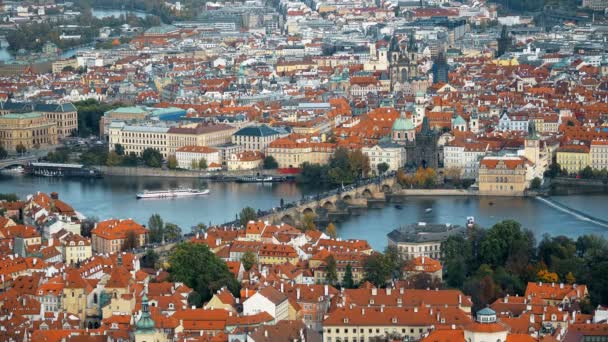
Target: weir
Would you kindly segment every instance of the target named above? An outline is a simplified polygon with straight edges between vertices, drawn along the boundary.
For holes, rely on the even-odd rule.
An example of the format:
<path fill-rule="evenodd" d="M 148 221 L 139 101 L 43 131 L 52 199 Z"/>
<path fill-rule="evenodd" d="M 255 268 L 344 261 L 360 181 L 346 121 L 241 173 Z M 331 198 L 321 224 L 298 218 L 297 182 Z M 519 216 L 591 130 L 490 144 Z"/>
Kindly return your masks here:
<path fill-rule="evenodd" d="M 536 196 L 536 199 L 542 202 L 563 212 L 571 215 L 582 221 L 587 221 L 598 225 L 604 227 L 608 228 L 608 221 L 590 215 L 583 212 L 546 198 Z"/>

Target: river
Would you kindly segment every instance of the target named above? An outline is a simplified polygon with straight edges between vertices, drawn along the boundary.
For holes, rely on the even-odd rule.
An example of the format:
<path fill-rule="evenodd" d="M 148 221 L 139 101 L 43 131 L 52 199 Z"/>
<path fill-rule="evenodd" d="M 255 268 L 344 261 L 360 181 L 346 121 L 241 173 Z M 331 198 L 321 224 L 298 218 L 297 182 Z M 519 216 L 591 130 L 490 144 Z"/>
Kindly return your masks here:
<path fill-rule="evenodd" d="M 232 220 L 243 207 L 250 206 L 256 209 L 267 209 L 278 206 L 282 197 L 287 202 L 300 199 L 305 194 L 316 194 L 316 190 L 306 189 L 290 183 L 258 184 L 217 183 L 196 179 L 113 177 L 106 177 L 102 179 L 58 179 L 0 175 L 0 193 L 15 193 L 23 197 L 37 191 L 58 192 L 60 198 L 86 216 L 96 216 L 101 219 L 113 218 L 131 218 L 145 224 L 151 214 L 158 213 L 168 222 L 177 223 L 185 233 L 196 223 L 217 224 Z M 538 240 L 543 234 L 575 236 L 586 234 L 608 235 L 608 229 L 554 208 L 534 198 L 424 196 L 406 198 L 401 211 L 390 204 L 381 209 L 371 209 L 359 216 L 355 216 L 336 224 L 340 238 L 367 239 L 375 249 L 383 249 L 387 244 L 386 234 L 396 227 L 421 221 L 439 223 L 465 224 L 467 216 L 474 216 L 478 224 L 487 227 L 503 219 L 515 219 L 534 232 Z M 601 219 L 608 220 L 608 214 L 605 209 L 608 195 L 577 195 L 573 196 L 553 196 L 553 200 Z M 203 188 L 208 187 L 211 191 L 209 195 L 196 198 L 138 200 L 134 197 L 138 191 L 172 188 L 176 187 Z"/>

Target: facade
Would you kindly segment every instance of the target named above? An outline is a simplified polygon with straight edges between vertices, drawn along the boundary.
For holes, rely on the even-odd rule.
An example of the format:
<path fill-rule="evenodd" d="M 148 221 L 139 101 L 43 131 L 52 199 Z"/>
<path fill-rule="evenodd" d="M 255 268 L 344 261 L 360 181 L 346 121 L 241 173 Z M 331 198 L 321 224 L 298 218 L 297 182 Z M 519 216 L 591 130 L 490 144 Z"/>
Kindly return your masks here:
<path fill-rule="evenodd" d="M 385 162 L 389 167 L 387 171 L 397 171 L 405 165 L 406 159 L 406 149 L 401 145 L 388 141 L 381 141 L 381 142 L 371 147 L 363 147 L 361 152 L 369 158 L 370 167 L 372 171 L 378 173 L 378 165 Z"/>
<path fill-rule="evenodd" d="M 135 153 L 136 155 L 141 156 L 144 150 L 148 148 L 152 148 L 160 152 L 164 158 L 168 157 L 169 151 L 167 144 L 167 134 L 170 128 L 164 127 L 137 125 L 129 125 L 123 122 L 112 122 L 109 126 L 109 147 L 110 151 L 114 150 L 116 145 L 119 144 L 123 146 L 125 154 Z"/>
<path fill-rule="evenodd" d="M 598 170 L 608 169 L 608 141 L 604 140 L 595 140 L 591 142 L 589 160 L 590 158 L 590 164 L 593 169 Z"/>
<path fill-rule="evenodd" d="M 307 162 L 313 164 L 326 164 L 335 150 L 335 144 L 330 143 L 302 141 L 288 137 L 277 139 L 269 144 L 266 150 L 266 155 L 271 156 L 277 161 L 279 168 L 296 168 Z"/>
<path fill-rule="evenodd" d="M 34 111 L 41 113 L 51 122 L 55 122 L 57 127 L 57 137 L 60 139 L 74 135 L 78 129 L 78 116 L 76 107 L 71 103 L 65 103 L 61 104 L 34 104 Z"/>
<path fill-rule="evenodd" d="M 230 143 L 232 135 L 236 130 L 234 127 L 223 124 L 212 125 L 200 124 L 193 124 L 176 127 L 171 127 L 167 133 L 167 145 L 169 155 L 174 155 L 177 149 L 184 146 L 203 146 L 212 147 L 225 144 Z"/>
<path fill-rule="evenodd" d="M 275 288 L 269 286 L 260 290 L 243 302 L 243 315 L 254 315 L 264 311 L 271 315 L 276 321 L 284 320 L 288 319 L 288 310 L 289 302 L 287 296 Z"/>
<path fill-rule="evenodd" d="M 406 276 L 406 278 L 412 276 L 419 274 L 427 274 L 435 279 L 442 280 L 442 271 L 443 269 L 441 264 L 438 260 L 428 257 L 422 256 L 411 259 L 404 268 L 404 272 Z"/>
<path fill-rule="evenodd" d="M 505 109 L 501 114 L 499 118 L 498 130 L 503 131 L 528 131 L 529 117 L 524 115 L 519 115 L 509 114 Z"/>
<path fill-rule="evenodd" d="M 230 159 L 226 162 L 228 170 L 232 171 L 241 170 L 251 170 L 258 169 L 262 167 L 264 157 L 263 154 L 258 151 L 253 151 L 247 150 L 242 152 L 231 155 Z"/>
<path fill-rule="evenodd" d="M 586 8 L 588 8 L 594 11 L 601 11 L 599 12 L 605 11 L 608 7 L 608 0 L 583 0 L 582 2 L 582 6 Z"/>
<path fill-rule="evenodd" d="M 50 120 L 42 113 L 34 112 L 29 113 L 13 113 L 0 116 L 0 143 L 6 150 L 15 151 L 18 145 L 23 145 L 28 151 L 37 147 L 56 145 L 58 142 L 57 123 Z"/>
<path fill-rule="evenodd" d="M 62 252 L 66 264 L 71 265 L 75 265 L 82 261 L 86 260 L 92 256 L 92 250 L 91 241 L 86 238 L 76 234 L 71 234 L 63 239 Z"/>
<path fill-rule="evenodd" d="M 493 157 L 484 157 L 480 162 L 478 181 L 480 195 L 509 196 L 519 196 L 523 195 L 525 190 L 528 186 L 529 179 L 528 174 L 529 161 L 525 158 L 516 156 Z"/>
<path fill-rule="evenodd" d="M 103 116 L 100 119 L 99 125 L 100 137 L 105 141 L 107 141 L 109 132 L 109 126 L 112 121 L 123 121 L 127 122 L 132 121 L 141 121 L 145 119 L 150 113 L 149 111 L 141 107 L 137 106 L 133 106 L 131 107 L 121 107 L 105 112 Z"/>
<path fill-rule="evenodd" d="M 591 165 L 590 160 L 590 149 L 585 145 L 566 145 L 557 149 L 556 156 L 556 162 L 564 169 L 570 174 L 574 174 L 578 173 L 586 167 Z M 594 150 L 598 151 L 603 150 L 595 146 Z M 600 158 L 595 160 L 601 160 Z"/>
<path fill-rule="evenodd" d="M 489 148 L 488 144 L 484 143 L 470 141 L 454 140 L 443 146 L 443 157 L 444 169 L 458 170 L 460 173 L 460 177 L 464 179 L 476 179 L 478 175 L 479 162 L 488 152 Z"/>
<path fill-rule="evenodd" d="M 123 220 L 112 219 L 97 223 L 95 227 L 91 232 L 93 249 L 96 253 L 113 253 L 121 251 L 124 249 L 126 240 L 128 239 L 130 234 L 135 234 L 135 247 L 144 245 L 146 241 L 148 230 L 131 219 Z"/>
<path fill-rule="evenodd" d="M 435 259 L 439 259 L 442 257 L 441 252 L 441 243 L 449 237 L 453 235 L 464 235 L 465 229 L 457 225 L 441 224 L 428 224 L 424 222 L 419 223 L 399 228 L 394 230 L 388 234 L 388 245 L 396 247 L 399 251 L 402 258 L 407 260 L 419 257 L 427 257 Z"/>
<path fill-rule="evenodd" d="M 217 164 L 221 164 L 219 152 L 217 149 L 211 148 L 204 146 L 188 146 L 184 146 L 177 149 L 175 154 L 178 164 L 178 168 L 189 169 L 199 169 L 199 164 L 201 160 L 205 160 L 208 166 L 213 163 Z"/>
<path fill-rule="evenodd" d="M 250 126 L 242 128 L 233 134 L 232 141 L 234 144 L 241 145 L 246 150 L 258 151 L 265 152 L 266 148 L 270 145 L 270 143 L 279 138 L 279 132 L 265 125 L 258 126 Z"/>

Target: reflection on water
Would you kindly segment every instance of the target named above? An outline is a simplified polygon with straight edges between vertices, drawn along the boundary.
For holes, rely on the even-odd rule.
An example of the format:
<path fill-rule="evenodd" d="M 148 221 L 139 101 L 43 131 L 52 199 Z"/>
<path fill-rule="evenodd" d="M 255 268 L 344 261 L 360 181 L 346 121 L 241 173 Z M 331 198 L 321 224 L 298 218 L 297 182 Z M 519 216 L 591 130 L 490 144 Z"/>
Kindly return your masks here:
<path fill-rule="evenodd" d="M 126 16 L 127 14 L 131 15 L 134 15 L 138 17 L 142 18 L 146 17 L 147 13 L 138 11 L 117 10 L 107 9 L 95 9 L 95 8 L 90 10 L 93 16 L 97 18 L 114 17 L 119 18 L 121 15 Z"/>

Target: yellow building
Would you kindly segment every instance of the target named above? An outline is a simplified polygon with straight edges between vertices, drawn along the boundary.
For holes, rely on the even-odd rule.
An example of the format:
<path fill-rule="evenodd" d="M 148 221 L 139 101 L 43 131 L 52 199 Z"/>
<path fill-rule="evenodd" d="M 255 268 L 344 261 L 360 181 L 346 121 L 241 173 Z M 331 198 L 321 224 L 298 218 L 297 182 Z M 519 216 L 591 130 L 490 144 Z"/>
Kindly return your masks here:
<path fill-rule="evenodd" d="M 92 257 L 92 248 L 90 240 L 86 238 L 76 234 L 70 234 L 69 236 L 63 239 L 63 257 L 67 265 L 72 265 Z"/>
<path fill-rule="evenodd" d="M 295 168 L 299 167 L 306 162 L 313 164 L 326 164 L 329 160 L 334 152 L 335 148 L 335 144 L 318 142 L 309 142 L 304 139 L 299 140 L 294 137 L 287 137 L 278 139 L 272 142 L 267 148 L 266 154 L 273 157 L 277 161 L 279 168 Z"/>
<path fill-rule="evenodd" d="M 269 244 L 265 244 L 258 250 L 258 260 L 259 264 L 271 264 L 269 265 L 282 264 L 288 262 L 294 265 L 299 261 L 298 255 L 296 251 L 292 246 L 286 245 Z"/>
<path fill-rule="evenodd" d="M 84 324 L 86 315 L 87 301 L 87 296 L 92 290 L 90 284 L 83 279 L 78 270 L 73 269 L 64 273 L 65 286 L 63 290 L 63 297 L 61 300 L 62 309 L 67 313 L 73 314 L 79 318 L 82 326 Z"/>
<path fill-rule="evenodd" d="M 63 103 L 61 104 L 38 104 L 34 105 L 34 112 L 38 112 L 42 114 L 50 121 L 56 123 L 57 127 L 57 135 L 59 139 L 71 136 L 78 130 L 78 116 L 76 107 L 71 103 Z"/>
<path fill-rule="evenodd" d="M 590 160 L 590 149 L 585 145 L 567 145 L 561 147 L 557 149 L 556 158 L 556 162 L 564 169 L 570 174 L 574 174 L 579 172 L 586 167 L 591 165 Z"/>
<path fill-rule="evenodd" d="M 515 157 L 503 156 L 505 157 L 486 157 L 481 160 L 479 170 L 478 182 L 480 195 L 509 196 L 522 196 L 528 185 L 527 176 L 528 161 L 524 158 L 519 156 Z"/>
<path fill-rule="evenodd" d="M 45 146 L 56 145 L 58 142 L 57 123 L 51 121 L 41 113 L 35 112 L 30 113 L 25 113 L 21 114 L 13 113 L 0 116 L 0 144 L 6 149 L 10 151 L 15 151 L 17 146 L 22 145 L 28 150 L 38 147 Z"/>
<path fill-rule="evenodd" d="M 191 124 L 178 127 L 173 127 L 168 130 L 167 134 L 168 148 L 168 153 L 173 156 L 178 148 L 186 146 L 207 146 L 209 147 L 223 145 L 231 142 L 232 134 L 236 132 L 236 128 L 225 124 L 212 125 L 196 124 Z"/>
<path fill-rule="evenodd" d="M 52 63 L 52 73 L 56 74 L 57 73 L 61 73 L 66 67 L 70 67 L 75 70 L 78 69 L 78 61 L 75 57 L 70 59 L 66 59 L 58 60 Z"/>

